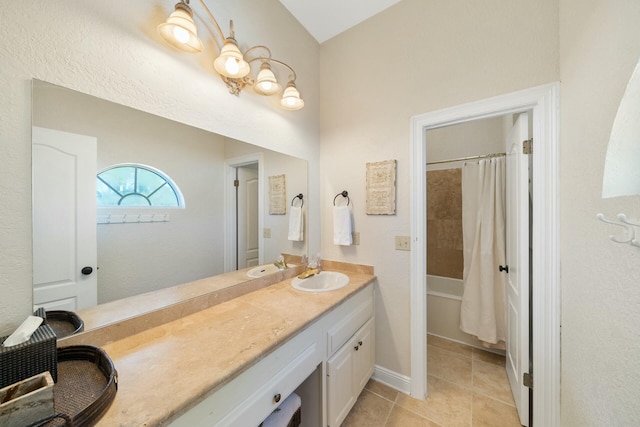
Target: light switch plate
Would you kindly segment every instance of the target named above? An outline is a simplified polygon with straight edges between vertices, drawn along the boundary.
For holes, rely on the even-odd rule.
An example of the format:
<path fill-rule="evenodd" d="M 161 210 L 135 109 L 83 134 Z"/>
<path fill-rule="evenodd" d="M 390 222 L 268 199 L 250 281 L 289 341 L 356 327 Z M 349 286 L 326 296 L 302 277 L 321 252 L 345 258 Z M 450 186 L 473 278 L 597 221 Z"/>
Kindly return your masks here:
<path fill-rule="evenodd" d="M 395 239 L 395 249 L 398 250 L 410 251 L 410 237 L 408 236 L 396 236 Z"/>
<path fill-rule="evenodd" d="M 271 229 L 269 228 L 264 228 L 263 231 L 263 237 L 266 238 L 271 238 Z"/>

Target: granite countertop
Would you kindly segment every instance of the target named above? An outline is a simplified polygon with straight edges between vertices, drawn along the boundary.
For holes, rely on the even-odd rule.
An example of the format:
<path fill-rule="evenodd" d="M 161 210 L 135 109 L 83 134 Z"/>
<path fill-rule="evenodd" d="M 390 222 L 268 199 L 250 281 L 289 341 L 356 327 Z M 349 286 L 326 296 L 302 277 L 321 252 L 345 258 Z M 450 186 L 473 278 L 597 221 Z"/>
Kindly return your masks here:
<path fill-rule="evenodd" d="M 108 411 L 98 422 L 98 426 L 145 426 L 166 425 L 243 372 L 323 315 L 375 280 L 372 267 L 349 264 L 325 262 L 325 269 L 345 272 L 350 278 L 350 284 L 339 290 L 321 293 L 310 293 L 296 290 L 291 285 L 291 279 L 285 280 L 167 323 L 105 345 L 104 349 L 113 361 L 118 373 L 118 392 Z"/>

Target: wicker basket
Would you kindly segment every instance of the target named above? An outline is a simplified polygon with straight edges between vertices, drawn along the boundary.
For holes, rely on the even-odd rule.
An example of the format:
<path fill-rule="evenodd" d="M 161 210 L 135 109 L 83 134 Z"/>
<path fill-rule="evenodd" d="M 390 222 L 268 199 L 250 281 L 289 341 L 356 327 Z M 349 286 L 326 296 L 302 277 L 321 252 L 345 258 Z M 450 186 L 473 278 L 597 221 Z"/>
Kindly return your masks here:
<path fill-rule="evenodd" d="M 46 324 L 42 324 L 32 335 L 30 339 L 26 342 L 9 347 L 0 346 L 0 388 L 13 384 L 43 372 L 49 371 L 54 381 L 57 381 L 57 366 L 56 335 L 51 327 Z M 0 343 L 4 342 L 8 336 L 0 338 Z"/>
<path fill-rule="evenodd" d="M 58 357 L 59 381 L 54 387 L 55 410 L 57 414 L 54 418 L 38 425 L 47 427 L 60 426 L 69 426 L 78 427 L 94 425 L 110 406 L 117 392 L 117 372 L 111 360 L 103 349 L 85 344 L 58 348 Z"/>
<path fill-rule="evenodd" d="M 46 316 L 45 321 L 54 331 L 58 339 L 78 333 L 83 331 L 84 327 L 84 323 L 76 313 L 70 311 L 60 310 L 53 310 L 51 311 L 46 311 Z"/>

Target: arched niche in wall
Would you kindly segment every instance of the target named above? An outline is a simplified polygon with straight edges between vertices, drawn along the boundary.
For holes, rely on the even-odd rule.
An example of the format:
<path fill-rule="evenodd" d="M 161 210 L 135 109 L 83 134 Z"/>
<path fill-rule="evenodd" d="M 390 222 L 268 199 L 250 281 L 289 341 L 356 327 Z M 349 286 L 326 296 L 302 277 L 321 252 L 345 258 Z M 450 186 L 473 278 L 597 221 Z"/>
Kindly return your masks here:
<path fill-rule="evenodd" d="M 611 132 L 606 157 L 603 181 L 602 198 L 608 198 L 629 195 L 640 195 L 640 190 L 640 60 L 634 69 L 618 109 Z"/>

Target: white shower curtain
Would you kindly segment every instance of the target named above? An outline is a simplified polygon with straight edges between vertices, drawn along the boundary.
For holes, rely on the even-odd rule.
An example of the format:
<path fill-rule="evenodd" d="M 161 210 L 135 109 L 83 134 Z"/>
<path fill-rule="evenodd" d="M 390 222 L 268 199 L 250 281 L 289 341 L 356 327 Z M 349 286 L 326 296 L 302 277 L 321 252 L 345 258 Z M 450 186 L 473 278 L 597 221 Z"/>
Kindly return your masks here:
<path fill-rule="evenodd" d="M 501 157 L 481 160 L 476 163 L 465 163 L 462 169 L 462 210 L 464 265 L 463 277 L 464 281 L 464 290 L 461 308 L 460 329 L 466 333 L 476 336 L 485 346 L 504 345 L 506 324 L 505 273 L 499 271 L 499 265 L 505 265 L 506 254 L 505 217 L 505 159 Z"/>

